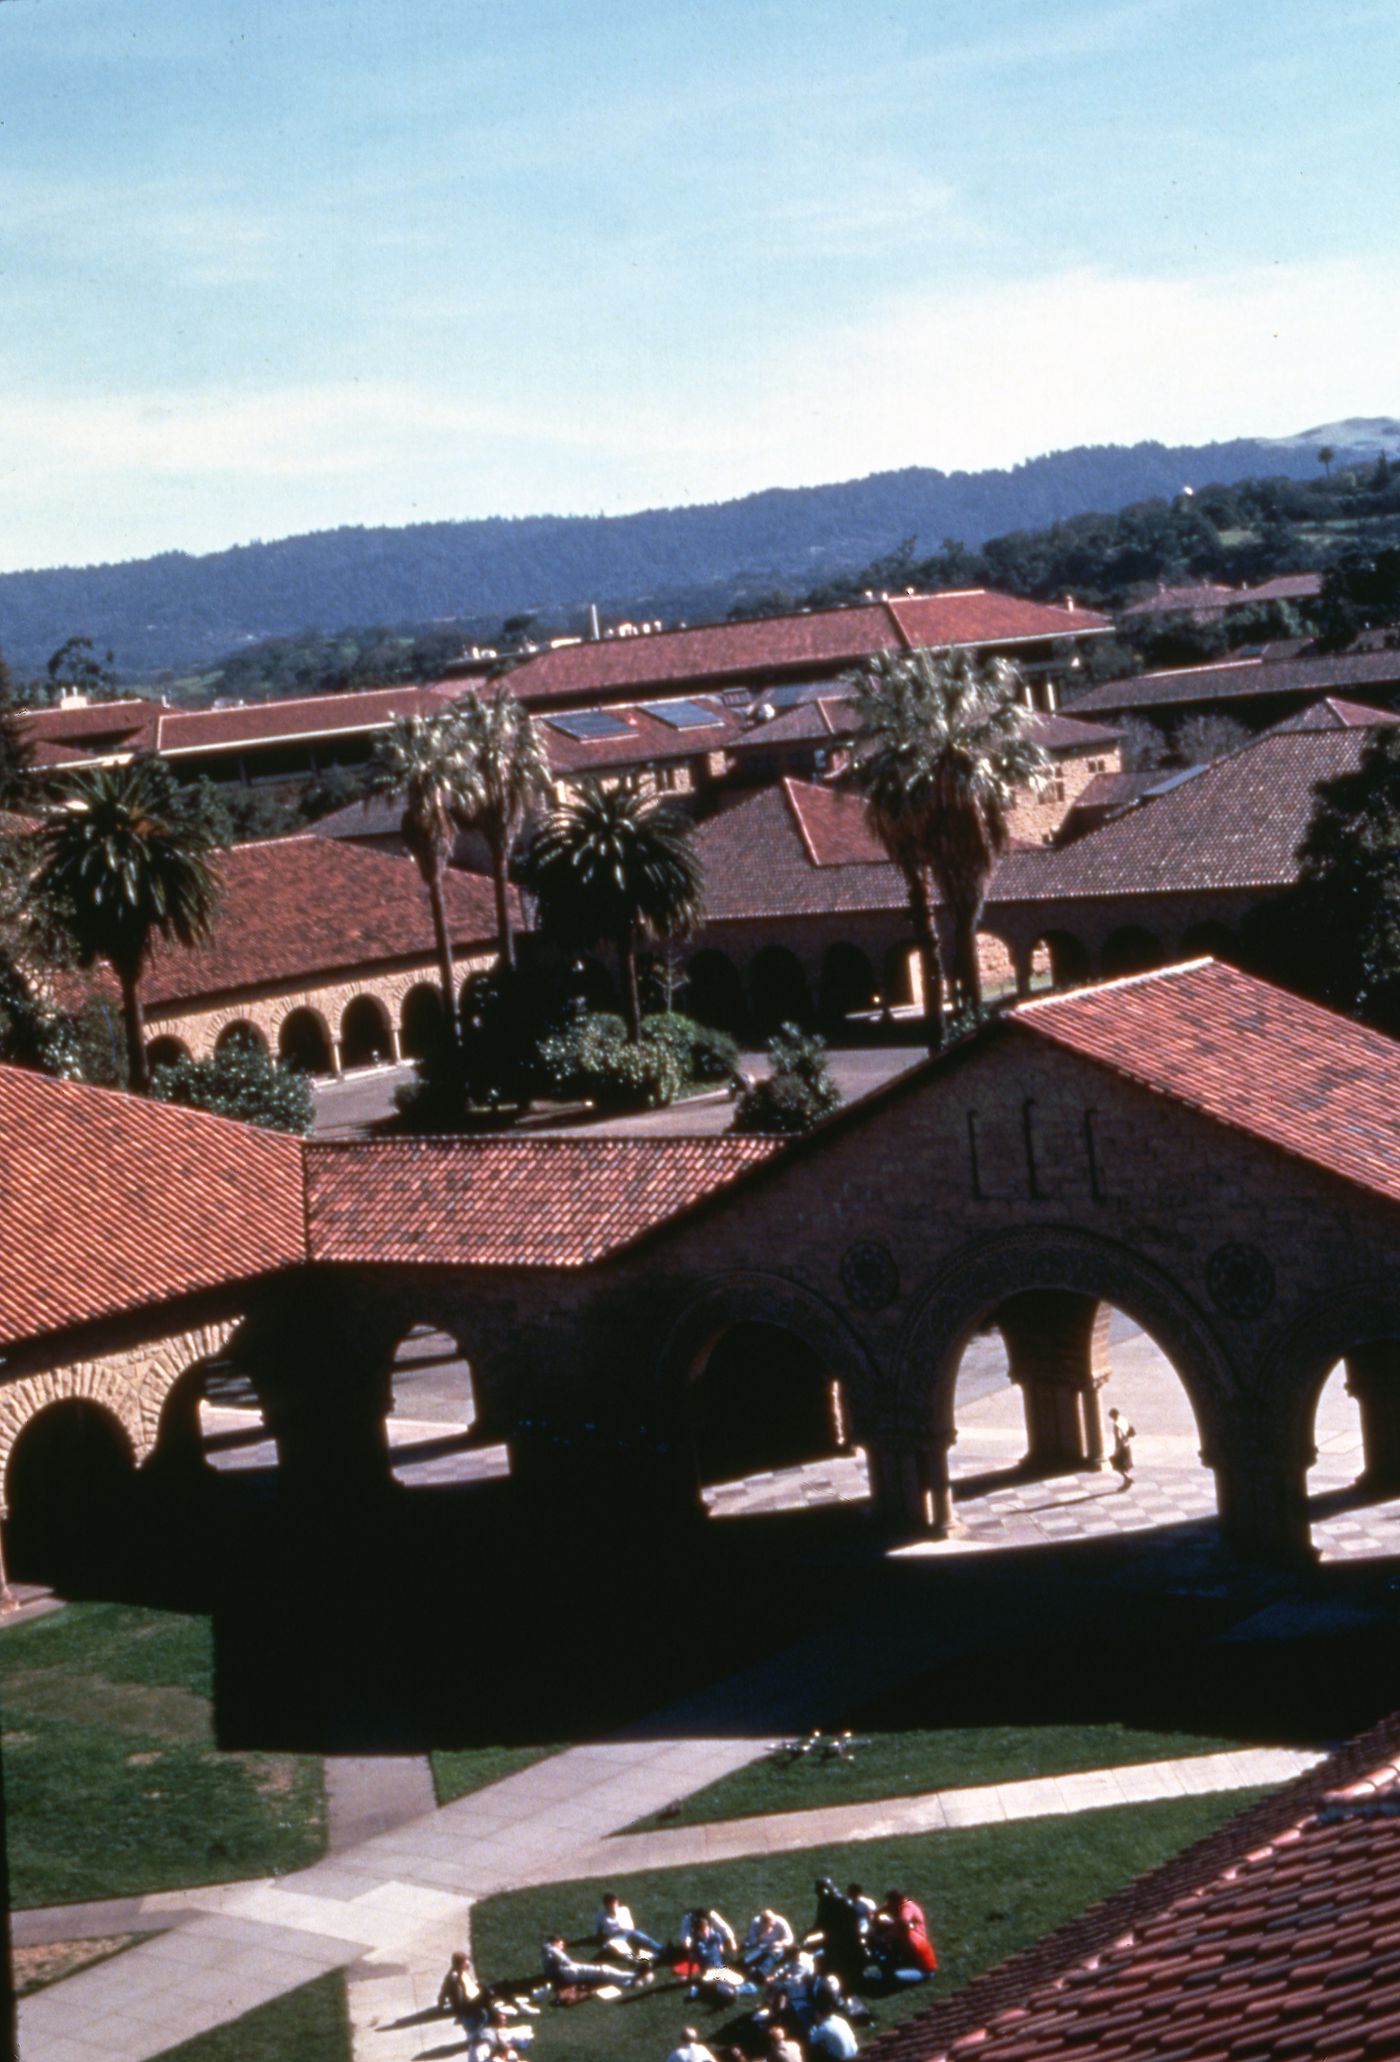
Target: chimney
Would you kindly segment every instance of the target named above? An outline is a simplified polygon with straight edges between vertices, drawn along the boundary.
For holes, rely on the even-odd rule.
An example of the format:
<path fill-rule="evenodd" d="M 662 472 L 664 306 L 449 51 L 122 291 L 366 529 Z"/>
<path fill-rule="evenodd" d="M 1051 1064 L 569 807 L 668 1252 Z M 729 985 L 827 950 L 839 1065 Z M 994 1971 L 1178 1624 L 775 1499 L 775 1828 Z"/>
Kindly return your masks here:
<path fill-rule="evenodd" d="M 600 641 L 601 633 L 598 608 L 596 603 L 589 603 L 588 614 L 588 635 L 589 641 Z"/>
<path fill-rule="evenodd" d="M 1065 606 L 1067 610 L 1072 613 L 1076 611 L 1076 603 L 1073 594 L 1066 594 L 1065 599 Z"/>

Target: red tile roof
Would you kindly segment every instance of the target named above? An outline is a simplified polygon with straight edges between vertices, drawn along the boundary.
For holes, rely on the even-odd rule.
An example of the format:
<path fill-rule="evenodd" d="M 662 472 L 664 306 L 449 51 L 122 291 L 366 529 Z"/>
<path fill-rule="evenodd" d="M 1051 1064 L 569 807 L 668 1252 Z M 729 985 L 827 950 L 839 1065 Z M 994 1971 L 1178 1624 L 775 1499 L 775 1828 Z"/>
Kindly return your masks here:
<path fill-rule="evenodd" d="M 1134 1082 L 1388 1199 L 1400 1202 L 1400 1043 L 1215 960 L 1200 961 L 1021 1004 L 1009 1019 L 1020 1031 L 1089 1058 Z"/>
<path fill-rule="evenodd" d="M 1325 709 L 1319 715 L 1309 710 L 1307 724 L 1284 724 L 1190 773 L 1161 776 L 1138 804 L 1060 850 L 1008 855 L 993 877 L 992 894 L 998 901 L 1072 899 L 1282 886 L 1297 878 L 1296 853 L 1313 817 L 1316 784 L 1352 771 L 1359 765 L 1371 729 L 1393 719 L 1373 714 L 1365 728 Z"/>
<path fill-rule="evenodd" d="M 154 954 L 145 987 L 147 1008 L 287 981 L 306 980 L 363 965 L 427 959 L 435 951 L 429 905 L 419 872 L 411 860 L 342 841 L 305 835 L 238 846 L 219 857 L 223 899 L 211 942 L 194 950 L 162 945 Z M 444 887 L 453 942 L 457 947 L 482 949 L 494 942 L 496 925 L 492 884 L 484 877 L 452 870 Z"/>
<path fill-rule="evenodd" d="M 1371 688 L 1379 694 L 1400 685 L 1400 649 L 1333 654 L 1305 654 L 1284 658 L 1239 658 L 1198 667 L 1174 669 L 1107 682 L 1073 699 L 1072 714 L 1089 718 L 1159 708 L 1165 709 L 1273 696 L 1320 697 L 1336 690 Z"/>
<path fill-rule="evenodd" d="M 611 1255 L 769 1159 L 778 1147 L 775 1140 L 734 1138 L 640 1139 L 546 1137 L 529 1139 L 410 1139 L 360 1144 L 312 1143 L 307 1149 L 308 1214 L 311 1258 L 318 1261 L 578 1269 Z"/>
<path fill-rule="evenodd" d="M 749 918 L 817 915 L 833 912 L 905 910 L 908 890 L 897 870 L 873 850 L 856 820 L 859 804 L 811 784 L 790 779 L 758 789 L 725 807 L 697 827 L 696 845 L 704 868 L 706 922 Z M 836 856 L 844 843 L 846 858 Z"/>
<path fill-rule="evenodd" d="M 1400 723 L 1400 716 L 1392 712 L 1334 697 L 1327 697 L 1312 704 L 1272 727 L 1272 734 L 1314 731 L 1331 731 L 1353 729 L 1374 729 Z"/>
<path fill-rule="evenodd" d="M 153 750 L 164 703 L 138 697 L 77 707 L 54 707 L 24 711 L 20 722 L 40 764 L 66 764 L 109 753 L 126 753 Z"/>
<path fill-rule="evenodd" d="M 0 1065 L 0 1342 L 6 1343 L 276 1270 L 305 1259 L 301 1142 L 198 1113 Z"/>
<path fill-rule="evenodd" d="M 155 746 L 162 756 L 176 757 L 186 754 L 236 748 L 243 745 L 301 741 L 367 730 L 387 729 L 396 717 L 436 713 L 446 700 L 439 690 L 406 684 L 388 688 L 272 701 L 222 709 L 171 711 L 161 715 Z"/>
<path fill-rule="evenodd" d="M 871 2062 L 1165 2062 L 1263 2062 L 1274 2056 L 1296 2062 L 1388 2062 L 1400 2049 L 1400 1724 L 1393 1717 L 1318 1767 L 1254 1805 L 1171 1860 L 870 2045 Z"/>
<path fill-rule="evenodd" d="M 529 657 L 511 675 L 512 690 L 533 707 L 556 699 L 632 694 L 644 687 L 678 689 L 722 681 L 759 680 L 782 673 L 834 674 L 859 665 L 881 650 L 953 644 L 999 646 L 1107 631 L 1107 619 L 1090 611 L 1028 601 L 981 590 L 867 603 L 854 607 L 564 646 Z"/>
<path fill-rule="evenodd" d="M 1281 575 L 1259 584 L 1239 590 L 1235 596 L 1232 606 L 1279 601 L 1307 600 L 1317 598 L 1321 593 L 1322 575 L 1317 571 Z"/>
<path fill-rule="evenodd" d="M 1160 588 L 1157 592 L 1121 609 L 1121 616 L 1126 619 L 1176 612 L 1213 613 L 1221 611 L 1236 598 L 1236 591 L 1228 586 L 1216 583 L 1199 584 Z"/>
<path fill-rule="evenodd" d="M 868 827 L 863 799 L 853 791 L 786 779 L 780 784 L 811 863 L 818 867 L 889 865 L 887 855 Z"/>

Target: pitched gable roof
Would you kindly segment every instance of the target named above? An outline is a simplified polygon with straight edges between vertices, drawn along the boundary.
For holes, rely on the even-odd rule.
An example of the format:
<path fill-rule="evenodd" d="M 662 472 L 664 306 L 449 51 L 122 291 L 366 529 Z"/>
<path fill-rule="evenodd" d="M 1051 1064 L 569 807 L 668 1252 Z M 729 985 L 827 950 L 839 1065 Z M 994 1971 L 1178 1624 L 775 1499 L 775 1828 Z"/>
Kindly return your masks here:
<path fill-rule="evenodd" d="M 873 845 L 860 820 L 860 803 L 852 797 L 790 778 L 743 796 L 697 826 L 696 845 L 704 870 L 706 921 L 907 908 L 908 891 L 897 871 Z"/>
<path fill-rule="evenodd" d="M 1197 769 L 1159 778 L 1138 803 L 1074 842 L 1054 851 L 1009 855 L 995 873 L 991 893 L 996 900 L 1067 899 L 1281 886 L 1297 878 L 1297 851 L 1313 818 L 1317 785 L 1357 769 L 1371 731 L 1394 720 L 1385 713 L 1360 711 L 1357 705 L 1330 703 L 1268 731 Z"/>
<path fill-rule="evenodd" d="M 307 1149 L 308 1215 L 311 1258 L 321 1261 L 576 1269 L 610 1256 L 771 1158 L 780 1142 L 753 1138 L 538 1138 L 410 1139 L 363 1144 L 311 1144 Z"/>
<path fill-rule="evenodd" d="M 140 1308 L 295 1264 L 305 1258 L 301 1142 L 196 1112 L 0 1065 L 0 1343 L 8 1343 L 128 1309 Z"/>
<path fill-rule="evenodd" d="M 1150 1090 L 1389 1200 L 1400 1202 L 1400 1043 L 1218 961 L 1205 959 L 1020 1004 L 1008 1020 L 1022 1033 L 1081 1055 Z"/>
<path fill-rule="evenodd" d="M 211 941 L 194 949 L 162 944 L 153 954 L 145 989 L 148 1007 L 320 975 L 362 965 L 426 959 L 435 951 L 430 910 L 419 872 L 411 860 L 338 840 L 304 834 L 239 846 L 220 856 L 221 904 Z M 494 940 L 496 924 L 492 884 L 482 876 L 449 870 L 443 886 L 454 946 L 481 948 Z"/>

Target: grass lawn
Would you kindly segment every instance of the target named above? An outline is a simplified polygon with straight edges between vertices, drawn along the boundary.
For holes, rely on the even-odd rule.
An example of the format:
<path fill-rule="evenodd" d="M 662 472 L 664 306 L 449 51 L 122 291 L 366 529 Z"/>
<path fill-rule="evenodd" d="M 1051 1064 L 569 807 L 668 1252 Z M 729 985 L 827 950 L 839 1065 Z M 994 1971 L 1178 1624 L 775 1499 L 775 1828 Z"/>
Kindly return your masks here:
<path fill-rule="evenodd" d="M 578 1937 L 591 1925 L 602 1888 L 616 1888 L 642 1925 L 661 1937 L 674 1931 L 684 1907 L 701 1901 L 716 1906 L 740 1931 L 756 1909 L 771 1903 L 801 1929 L 811 1922 L 814 1876 L 827 1871 L 842 1883 L 857 1879 L 878 1896 L 895 1883 L 916 1897 L 927 1913 L 940 1956 L 940 1973 L 931 1986 L 901 1986 L 873 2003 L 881 2028 L 903 2019 L 1183 1848 L 1253 1801 L 1258 1792 L 1234 1793 L 807 1851 L 523 1891 L 484 1901 L 472 1915 L 474 1958 L 483 1980 L 538 1979 L 540 1941 L 553 1926 Z M 737 2040 L 741 2029 L 728 2010 L 688 2004 L 682 1985 L 668 1980 L 614 2005 L 589 2003 L 572 2010 L 544 2009 L 536 2020 L 532 2062 L 651 2062 L 674 2048 L 682 2024 L 697 2023 L 706 2042 Z"/>
<path fill-rule="evenodd" d="M 163 2052 L 159 2062 L 351 2062 L 352 2051 L 343 1975 L 335 1970 L 223 2026 Z"/>
<path fill-rule="evenodd" d="M 850 1762 L 817 1758 L 786 1762 L 768 1756 L 695 1793 L 677 1806 L 639 1822 L 638 1830 L 858 1802 L 1226 1750 L 1239 1747 L 1240 1741 L 1178 1732 L 1161 1733 L 1109 1721 L 1104 1723 L 927 1729 L 870 1733 L 871 1746 L 859 1749 Z"/>
<path fill-rule="evenodd" d="M 466 1794 L 483 1788 L 564 1750 L 558 1746 L 510 1746 L 500 1745 L 451 1750 L 435 1750 L 430 1757 L 438 1804 L 445 1805 Z"/>
<path fill-rule="evenodd" d="M 0 1682 L 11 1897 L 17 1907 L 101 1898 L 289 1870 L 318 1859 L 324 1848 L 324 1799 L 320 1759 L 286 1754 L 223 1752 L 216 1745 L 213 1717 L 213 1640 L 209 1619 L 118 1604 L 79 1604 L 0 1634 Z"/>

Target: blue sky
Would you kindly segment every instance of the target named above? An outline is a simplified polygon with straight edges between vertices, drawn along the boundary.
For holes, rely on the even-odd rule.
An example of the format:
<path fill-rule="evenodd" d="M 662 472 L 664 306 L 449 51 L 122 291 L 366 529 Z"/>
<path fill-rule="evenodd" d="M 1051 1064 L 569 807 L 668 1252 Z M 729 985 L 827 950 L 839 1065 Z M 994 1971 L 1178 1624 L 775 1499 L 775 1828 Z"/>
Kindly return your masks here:
<path fill-rule="evenodd" d="M 623 511 L 917 464 L 980 467 L 1083 441 L 1285 433 L 1348 413 L 1397 413 L 1400 7 L 1384 0 L 727 0 L 0 0 L 0 568 L 120 558 L 334 526 L 536 511 Z"/>

